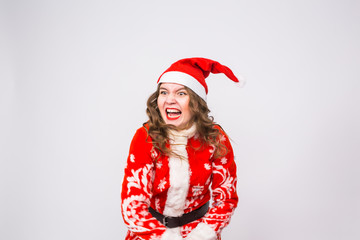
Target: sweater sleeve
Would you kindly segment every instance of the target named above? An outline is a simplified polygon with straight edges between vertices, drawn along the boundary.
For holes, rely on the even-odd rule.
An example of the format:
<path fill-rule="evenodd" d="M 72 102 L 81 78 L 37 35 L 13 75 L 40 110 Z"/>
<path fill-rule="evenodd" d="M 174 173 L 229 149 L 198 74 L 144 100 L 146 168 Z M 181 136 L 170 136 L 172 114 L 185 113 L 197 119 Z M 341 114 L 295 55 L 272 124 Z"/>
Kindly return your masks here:
<path fill-rule="evenodd" d="M 146 130 L 143 128 L 138 129 L 133 138 L 130 146 L 129 155 L 127 159 L 127 165 L 124 172 L 124 177 L 122 185 L 121 198 L 121 207 L 123 219 L 129 230 L 129 235 L 143 240 L 158 239 L 162 236 L 166 229 L 163 225 L 158 222 L 148 211 L 152 194 L 152 184 L 154 167 L 152 153 L 152 144 L 146 143 L 147 134 Z"/>
<path fill-rule="evenodd" d="M 222 229 L 229 224 L 232 215 L 238 203 L 238 198 L 236 190 L 237 177 L 236 174 L 236 167 L 233 150 L 229 140 L 225 133 L 220 128 L 221 136 L 220 141 L 227 147 L 228 151 L 224 157 L 213 159 L 212 166 L 212 183 L 211 187 L 212 191 L 212 205 L 205 216 L 201 220 L 197 227 L 190 233 L 186 239 L 197 240 L 212 240 L 219 239 L 220 234 Z"/>

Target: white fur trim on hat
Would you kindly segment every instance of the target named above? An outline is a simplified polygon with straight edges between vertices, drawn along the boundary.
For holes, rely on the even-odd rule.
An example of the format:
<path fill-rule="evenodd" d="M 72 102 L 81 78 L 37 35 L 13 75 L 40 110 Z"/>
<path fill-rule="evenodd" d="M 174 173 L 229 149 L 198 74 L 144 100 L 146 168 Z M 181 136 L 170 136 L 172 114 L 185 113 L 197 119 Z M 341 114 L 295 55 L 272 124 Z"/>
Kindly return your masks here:
<path fill-rule="evenodd" d="M 190 75 L 183 72 L 175 71 L 168 71 L 170 72 L 165 72 L 161 77 L 158 83 L 177 83 L 185 86 L 188 87 L 203 99 L 206 101 L 206 91 L 203 85 L 201 85 L 199 81 L 195 78 Z"/>
<path fill-rule="evenodd" d="M 192 230 L 186 238 L 186 240 L 216 240 L 217 238 L 216 232 L 209 226 L 206 224 L 201 222 Z"/>

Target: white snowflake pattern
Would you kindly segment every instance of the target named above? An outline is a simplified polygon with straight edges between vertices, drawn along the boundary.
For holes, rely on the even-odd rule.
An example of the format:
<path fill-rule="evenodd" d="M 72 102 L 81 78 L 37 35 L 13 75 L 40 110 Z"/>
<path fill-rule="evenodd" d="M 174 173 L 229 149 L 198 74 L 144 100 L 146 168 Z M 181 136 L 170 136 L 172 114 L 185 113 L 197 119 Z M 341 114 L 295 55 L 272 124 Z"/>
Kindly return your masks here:
<path fill-rule="evenodd" d="M 158 189 L 161 191 L 165 189 L 165 186 L 167 182 L 165 177 L 164 179 L 160 180 L 160 182 L 158 186 Z"/>
<path fill-rule="evenodd" d="M 152 160 L 153 159 L 157 158 L 158 154 L 153 146 L 150 153 L 151 153 Z"/>
<path fill-rule="evenodd" d="M 200 184 L 197 185 L 192 187 L 192 191 L 194 196 L 198 196 L 201 195 L 202 192 L 204 188 L 204 186 L 200 186 Z"/>
<path fill-rule="evenodd" d="M 194 204 L 199 198 L 197 197 L 194 197 L 190 198 L 191 199 L 185 201 L 185 208 L 188 208 L 189 206 Z"/>
<path fill-rule="evenodd" d="M 204 166 L 204 167 L 206 170 L 210 170 L 211 169 L 211 165 L 209 163 L 205 163 Z"/>
<path fill-rule="evenodd" d="M 160 209 L 160 200 L 161 199 L 157 198 L 155 200 L 155 207 L 158 212 Z"/>
<path fill-rule="evenodd" d="M 228 160 L 226 157 L 223 157 L 221 160 L 222 165 L 223 164 L 226 164 Z"/>
<path fill-rule="evenodd" d="M 189 169 L 189 174 L 190 178 L 192 175 L 192 171 L 193 170 Z"/>
<path fill-rule="evenodd" d="M 130 154 L 130 161 L 134 163 L 135 162 L 135 158 L 134 154 Z"/>
<path fill-rule="evenodd" d="M 163 165 L 161 161 L 157 161 L 156 166 L 158 169 L 161 169 L 162 165 Z"/>
<path fill-rule="evenodd" d="M 226 137 L 223 135 L 221 135 L 219 140 L 221 141 L 219 142 L 222 142 L 226 141 Z"/>
<path fill-rule="evenodd" d="M 191 205 L 195 203 L 193 202 L 195 202 L 197 198 L 191 198 L 190 200 L 186 200 L 185 204 L 185 208 L 187 208 Z"/>
<path fill-rule="evenodd" d="M 213 145 L 211 145 L 209 151 L 211 155 L 211 157 L 213 157 L 215 150 L 215 146 Z"/>

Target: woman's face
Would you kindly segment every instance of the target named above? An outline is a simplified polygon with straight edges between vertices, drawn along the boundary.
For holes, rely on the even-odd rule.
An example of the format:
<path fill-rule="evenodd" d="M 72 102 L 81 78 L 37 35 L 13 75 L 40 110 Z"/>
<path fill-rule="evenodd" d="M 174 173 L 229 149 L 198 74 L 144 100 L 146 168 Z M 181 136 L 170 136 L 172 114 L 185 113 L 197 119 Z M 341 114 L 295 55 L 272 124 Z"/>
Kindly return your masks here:
<path fill-rule="evenodd" d="M 166 124 L 170 124 L 175 126 L 181 129 L 188 127 L 188 124 L 192 118 L 192 114 L 189 107 L 190 98 L 188 93 L 184 86 L 180 84 L 172 83 L 162 83 L 160 86 L 158 99 L 157 100 L 157 104 L 160 111 L 162 117 Z"/>

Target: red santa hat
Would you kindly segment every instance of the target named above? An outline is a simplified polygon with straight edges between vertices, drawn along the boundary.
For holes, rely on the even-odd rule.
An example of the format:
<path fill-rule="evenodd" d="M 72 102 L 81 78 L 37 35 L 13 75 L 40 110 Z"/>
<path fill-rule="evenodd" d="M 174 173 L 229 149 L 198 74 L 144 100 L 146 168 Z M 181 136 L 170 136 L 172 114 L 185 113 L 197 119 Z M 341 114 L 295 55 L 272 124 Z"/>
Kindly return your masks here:
<path fill-rule="evenodd" d="M 205 80 L 209 75 L 211 73 L 223 73 L 230 79 L 235 82 L 239 83 L 243 86 L 244 81 L 241 77 L 240 81 L 233 73 L 229 68 L 213 60 L 204 58 L 186 58 L 178 61 L 174 63 L 160 76 L 158 80 L 158 84 L 163 83 L 178 83 L 190 88 L 192 90 L 203 99 L 206 101 L 206 97 L 208 92 L 208 88 Z"/>

